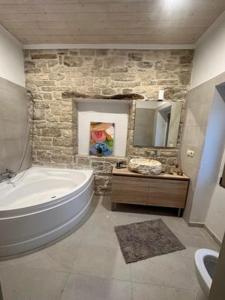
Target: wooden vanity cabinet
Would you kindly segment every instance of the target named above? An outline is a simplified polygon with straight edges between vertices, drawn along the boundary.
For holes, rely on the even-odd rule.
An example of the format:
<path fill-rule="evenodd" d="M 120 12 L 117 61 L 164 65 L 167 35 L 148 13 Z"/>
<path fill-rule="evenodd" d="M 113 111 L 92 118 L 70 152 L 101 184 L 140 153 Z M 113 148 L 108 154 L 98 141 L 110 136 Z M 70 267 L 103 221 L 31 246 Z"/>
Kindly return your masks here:
<path fill-rule="evenodd" d="M 117 203 L 158 206 L 178 208 L 180 216 L 181 212 L 185 207 L 189 184 L 189 179 L 187 176 L 183 176 L 164 174 L 156 176 L 147 176 L 129 171 L 128 169 L 119 169 L 113 168 L 112 187 L 112 194 L 111 198 L 112 204 L 112 208 L 116 208 L 115 207 Z"/>

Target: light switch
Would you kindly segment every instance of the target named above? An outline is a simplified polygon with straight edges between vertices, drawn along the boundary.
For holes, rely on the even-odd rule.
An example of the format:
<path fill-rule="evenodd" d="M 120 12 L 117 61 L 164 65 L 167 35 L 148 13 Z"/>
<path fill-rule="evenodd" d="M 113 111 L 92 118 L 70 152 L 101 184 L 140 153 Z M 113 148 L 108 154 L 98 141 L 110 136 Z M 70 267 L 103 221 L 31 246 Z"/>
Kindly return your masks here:
<path fill-rule="evenodd" d="M 187 150 L 187 155 L 188 157 L 192 157 L 193 158 L 195 154 L 196 153 L 192 150 Z"/>

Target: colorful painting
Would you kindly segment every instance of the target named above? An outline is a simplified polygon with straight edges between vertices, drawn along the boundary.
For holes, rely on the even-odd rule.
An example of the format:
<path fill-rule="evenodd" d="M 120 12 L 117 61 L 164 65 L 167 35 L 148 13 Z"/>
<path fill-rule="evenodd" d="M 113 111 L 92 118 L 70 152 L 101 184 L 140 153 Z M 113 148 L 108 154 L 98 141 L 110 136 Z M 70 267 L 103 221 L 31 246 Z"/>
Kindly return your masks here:
<path fill-rule="evenodd" d="M 89 153 L 90 155 L 103 156 L 109 156 L 113 154 L 114 136 L 114 127 L 115 129 L 114 123 L 95 122 L 91 122 L 90 127 L 90 146 Z"/>

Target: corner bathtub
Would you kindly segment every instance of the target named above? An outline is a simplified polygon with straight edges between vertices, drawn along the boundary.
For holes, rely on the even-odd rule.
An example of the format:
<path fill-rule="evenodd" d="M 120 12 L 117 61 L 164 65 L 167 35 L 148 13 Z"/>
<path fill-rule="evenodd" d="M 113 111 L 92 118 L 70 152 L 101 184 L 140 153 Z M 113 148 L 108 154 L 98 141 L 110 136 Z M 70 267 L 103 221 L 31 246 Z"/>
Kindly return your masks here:
<path fill-rule="evenodd" d="M 0 182 L 0 258 L 8 257 L 38 248 L 58 238 L 74 228 L 81 220 L 90 207 L 93 194 L 93 170 L 60 169 L 40 167 L 33 167 L 21 173 L 9 181 Z"/>

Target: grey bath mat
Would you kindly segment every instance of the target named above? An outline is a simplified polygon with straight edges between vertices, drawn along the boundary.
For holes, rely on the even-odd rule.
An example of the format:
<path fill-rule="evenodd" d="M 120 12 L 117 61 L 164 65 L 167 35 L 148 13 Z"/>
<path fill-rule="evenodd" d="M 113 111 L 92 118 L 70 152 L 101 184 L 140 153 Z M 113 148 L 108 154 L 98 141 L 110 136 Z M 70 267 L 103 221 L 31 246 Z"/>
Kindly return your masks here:
<path fill-rule="evenodd" d="M 148 221 L 137 223 L 133 223 L 128 225 L 116 226 L 115 229 L 124 258 L 127 263 L 135 262 L 141 260 L 152 257 L 169 253 L 176 251 L 185 249 L 185 248 L 175 235 L 171 231 L 161 219 L 156 220 Z"/>

